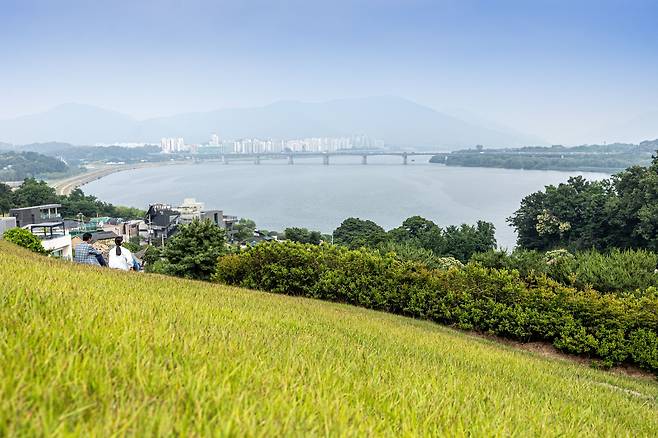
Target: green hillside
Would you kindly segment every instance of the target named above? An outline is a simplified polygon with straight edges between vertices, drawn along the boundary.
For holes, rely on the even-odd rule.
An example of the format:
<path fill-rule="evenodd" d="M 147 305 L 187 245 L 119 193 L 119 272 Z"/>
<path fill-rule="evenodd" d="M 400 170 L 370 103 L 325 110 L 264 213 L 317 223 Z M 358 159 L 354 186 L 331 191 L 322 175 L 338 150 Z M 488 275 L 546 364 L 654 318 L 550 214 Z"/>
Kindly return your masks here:
<path fill-rule="evenodd" d="M 0 436 L 35 435 L 240 435 L 403 435 L 632 436 L 658 436 L 658 386 L 654 380 L 625 377 L 560 360 L 546 359 L 432 324 L 348 306 L 144 274 L 113 272 L 42 258 L 0 241 Z"/>

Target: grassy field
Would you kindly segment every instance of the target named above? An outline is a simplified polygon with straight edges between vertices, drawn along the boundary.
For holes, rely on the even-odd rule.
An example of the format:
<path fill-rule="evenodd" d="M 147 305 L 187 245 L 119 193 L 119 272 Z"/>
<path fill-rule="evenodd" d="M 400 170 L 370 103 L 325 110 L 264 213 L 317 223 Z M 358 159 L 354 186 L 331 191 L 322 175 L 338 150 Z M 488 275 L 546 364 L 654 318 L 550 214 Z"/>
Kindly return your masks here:
<path fill-rule="evenodd" d="M 0 241 L 0 436 L 33 435 L 234 435 L 238 436 L 309 435 L 379 435 L 654 436 L 658 435 L 658 385 L 652 380 L 624 377 L 559 360 L 551 360 L 462 334 L 433 324 L 341 305 L 155 276 L 86 268 L 33 255 Z"/>

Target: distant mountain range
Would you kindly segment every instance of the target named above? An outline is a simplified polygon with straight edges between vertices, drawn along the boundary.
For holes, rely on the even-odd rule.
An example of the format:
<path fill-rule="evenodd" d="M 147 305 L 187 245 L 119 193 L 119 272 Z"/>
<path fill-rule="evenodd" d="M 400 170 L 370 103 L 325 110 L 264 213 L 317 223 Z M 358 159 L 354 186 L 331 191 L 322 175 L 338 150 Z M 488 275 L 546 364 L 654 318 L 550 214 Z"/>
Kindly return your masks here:
<path fill-rule="evenodd" d="M 42 113 L 18 117 L 10 120 L 0 120 L 0 140 L 16 144 L 57 141 L 81 145 L 121 142 L 145 142 L 158 143 L 161 137 L 184 137 L 188 143 L 206 143 L 212 133 L 218 133 L 221 138 L 230 139 L 252 137 L 286 139 L 308 137 L 332 137 L 358 135 L 366 135 L 393 147 L 410 147 L 449 150 L 482 144 L 487 147 L 508 147 L 547 144 L 539 139 L 500 127 L 485 126 L 446 114 L 399 97 L 373 97 L 371 98 L 345 99 L 314 103 L 291 101 L 281 101 L 263 107 L 226 109 L 207 112 L 187 113 L 166 117 L 138 120 L 123 114 L 88 105 L 76 104 L 64 104 Z"/>

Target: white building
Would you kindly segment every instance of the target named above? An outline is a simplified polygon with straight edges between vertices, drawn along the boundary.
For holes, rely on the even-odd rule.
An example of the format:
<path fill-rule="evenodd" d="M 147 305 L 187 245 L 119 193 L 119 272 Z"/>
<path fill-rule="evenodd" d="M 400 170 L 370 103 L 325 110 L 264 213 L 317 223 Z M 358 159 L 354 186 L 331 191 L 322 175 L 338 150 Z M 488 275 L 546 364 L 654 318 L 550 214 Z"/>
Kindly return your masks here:
<path fill-rule="evenodd" d="M 66 230 L 63 222 L 43 222 L 45 223 L 30 224 L 23 227 L 39 238 L 43 246 L 46 250 L 51 251 L 51 256 L 58 257 L 71 260 L 73 254 L 71 236 Z"/>
<path fill-rule="evenodd" d="M 160 143 L 161 151 L 164 153 L 174 153 L 186 151 L 189 149 L 185 143 L 184 138 L 180 137 L 176 138 L 162 138 Z"/>

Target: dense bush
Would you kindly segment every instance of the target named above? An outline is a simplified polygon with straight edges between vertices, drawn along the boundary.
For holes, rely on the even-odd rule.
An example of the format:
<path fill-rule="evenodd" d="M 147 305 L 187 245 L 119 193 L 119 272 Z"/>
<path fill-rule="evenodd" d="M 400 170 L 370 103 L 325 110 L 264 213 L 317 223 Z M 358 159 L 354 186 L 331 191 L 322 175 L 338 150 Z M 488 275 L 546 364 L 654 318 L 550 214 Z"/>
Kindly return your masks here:
<path fill-rule="evenodd" d="M 641 295 L 604 295 L 588 288 L 579 290 L 562 285 L 544 276 L 535 276 L 533 283 L 527 283 L 516 271 L 486 268 L 477 264 L 443 270 L 428 269 L 420 263 L 399 260 L 393 253 L 384 254 L 363 248 L 355 250 L 329 245 L 309 245 L 288 242 L 260 244 L 241 253 L 220 257 L 213 279 L 219 282 L 292 295 L 298 295 L 353 304 L 369 308 L 422 318 L 459 327 L 481 331 L 522 341 L 548 341 L 564 352 L 601 357 L 607 365 L 623 362 L 631 362 L 658 373 L 658 290 L 651 288 Z"/>
<path fill-rule="evenodd" d="M 654 273 L 658 259 L 658 254 L 643 250 L 624 250 L 614 249 L 607 253 L 603 253 L 593 250 L 579 252 L 573 255 L 563 250 L 556 250 L 543 253 L 537 251 L 517 250 L 510 253 L 503 251 L 490 251 L 474 255 L 471 259 L 471 263 L 477 263 L 485 267 L 498 269 L 517 270 L 522 278 L 531 280 L 533 276 L 544 274 L 563 284 L 581 289 L 590 287 L 600 292 L 606 292 L 623 293 L 646 289 L 650 287 L 658 287 L 658 275 Z"/>
<path fill-rule="evenodd" d="M 39 238 L 26 229 L 18 228 L 13 228 L 6 230 L 3 234 L 3 238 L 8 241 L 37 253 L 44 254 L 48 254 L 48 251 L 43 246 Z"/>

